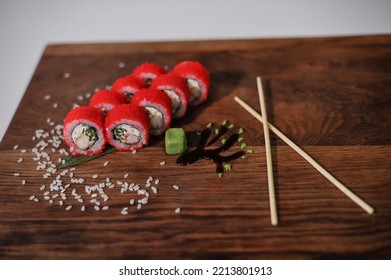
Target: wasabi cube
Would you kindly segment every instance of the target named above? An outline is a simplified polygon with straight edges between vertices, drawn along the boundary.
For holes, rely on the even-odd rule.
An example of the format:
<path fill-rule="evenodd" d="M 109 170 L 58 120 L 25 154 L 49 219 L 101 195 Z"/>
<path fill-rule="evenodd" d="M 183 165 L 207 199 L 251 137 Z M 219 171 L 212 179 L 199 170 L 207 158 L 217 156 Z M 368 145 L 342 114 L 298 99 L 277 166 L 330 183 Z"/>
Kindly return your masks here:
<path fill-rule="evenodd" d="M 165 145 L 166 153 L 170 155 L 181 154 L 185 152 L 187 148 L 187 141 L 185 131 L 181 128 L 171 128 L 166 131 L 165 136 Z"/>

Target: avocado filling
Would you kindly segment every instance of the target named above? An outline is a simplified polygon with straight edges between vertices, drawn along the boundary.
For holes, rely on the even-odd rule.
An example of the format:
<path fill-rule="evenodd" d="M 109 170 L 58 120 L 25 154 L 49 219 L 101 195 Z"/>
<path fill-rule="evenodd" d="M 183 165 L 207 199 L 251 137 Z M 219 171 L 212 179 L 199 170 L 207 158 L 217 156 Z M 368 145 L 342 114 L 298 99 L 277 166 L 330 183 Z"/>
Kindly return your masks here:
<path fill-rule="evenodd" d="M 121 124 L 117 126 L 112 130 L 112 131 L 114 139 L 124 144 L 129 144 L 129 145 L 138 143 L 140 141 L 141 137 L 140 131 L 131 126 L 127 124 Z"/>
<path fill-rule="evenodd" d="M 79 149 L 84 150 L 91 148 L 98 139 L 97 134 L 96 128 L 86 124 L 80 124 L 76 126 L 72 132 L 71 136 L 72 140 Z"/>

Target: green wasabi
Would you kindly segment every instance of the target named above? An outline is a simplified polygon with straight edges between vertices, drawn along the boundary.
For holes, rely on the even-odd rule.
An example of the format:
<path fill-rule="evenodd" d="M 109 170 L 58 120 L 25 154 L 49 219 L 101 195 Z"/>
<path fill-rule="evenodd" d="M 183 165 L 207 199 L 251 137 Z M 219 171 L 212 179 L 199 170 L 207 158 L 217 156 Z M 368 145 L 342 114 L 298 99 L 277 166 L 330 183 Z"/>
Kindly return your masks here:
<path fill-rule="evenodd" d="M 185 152 L 187 148 L 187 141 L 185 131 L 181 128 L 171 128 L 166 131 L 165 136 L 165 145 L 166 153 L 170 155 L 181 154 Z"/>

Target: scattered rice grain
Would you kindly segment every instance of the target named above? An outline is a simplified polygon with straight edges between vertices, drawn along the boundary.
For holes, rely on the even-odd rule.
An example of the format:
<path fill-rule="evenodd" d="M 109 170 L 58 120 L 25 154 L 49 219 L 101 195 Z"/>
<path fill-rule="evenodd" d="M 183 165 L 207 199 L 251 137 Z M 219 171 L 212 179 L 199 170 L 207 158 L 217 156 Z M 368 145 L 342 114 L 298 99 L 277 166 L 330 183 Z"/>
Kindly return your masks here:
<path fill-rule="evenodd" d="M 180 209 L 179 207 L 175 209 L 175 213 L 179 213 L 181 211 L 181 207 Z"/>
<path fill-rule="evenodd" d="M 166 164 L 166 161 L 163 161 L 161 162 L 160 163 L 161 166 Z"/>
<path fill-rule="evenodd" d="M 109 161 L 107 161 L 102 165 L 106 167 L 109 163 Z"/>
<path fill-rule="evenodd" d="M 67 211 L 71 210 L 72 209 L 72 205 L 68 205 L 65 209 Z"/>
<path fill-rule="evenodd" d="M 18 149 L 19 145 L 15 145 L 13 148 L 14 150 Z"/>

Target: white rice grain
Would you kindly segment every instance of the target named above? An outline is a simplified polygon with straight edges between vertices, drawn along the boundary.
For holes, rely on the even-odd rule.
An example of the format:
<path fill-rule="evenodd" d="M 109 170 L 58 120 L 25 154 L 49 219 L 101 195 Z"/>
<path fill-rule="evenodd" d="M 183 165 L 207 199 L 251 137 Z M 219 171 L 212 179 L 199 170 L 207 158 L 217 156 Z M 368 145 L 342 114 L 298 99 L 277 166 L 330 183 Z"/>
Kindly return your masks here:
<path fill-rule="evenodd" d="M 14 150 L 18 149 L 19 145 L 15 145 L 13 148 Z"/>
<path fill-rule="evenodd" d="M 58 108 L 58 103 L 56 101 L 54 104 L 53 102 L 53 107 L 54 109 Z"/>
<path fill-rule="evenodd" d="M 136 200 L 132 199 L 129 201 L 130 206 L 131 205 L 134 205 L 134 201 Z"/>
<path fill-rule="evenodd" d="M 23 185 L 27 184 L 26 183 L 26 180 L 22 180 L 21 183 Z"/>
<path fill-rule="evenodd" d="M 158 185 L 160 181 L 161 180 L 157 179 L 155 181 L 155 185 Z"/>
<path fill-rule="evenodd" d="M 82 205 L 80 210 L 83 212 L 85 211 L 86 206 L 84 205 Z"/>
<path fill-rule="evenodd" d="M 29 200 L 34 200 L 35 196 L 36 195 L 33 195 L 29 197 Z"/>
<path fill-rule="evenodd" d="M 164 161 L 160 162 L 160 164 L 161 166 L 167 164 L 165 163 L 167 162 Z"/>
<path fill-rule="evenodd" d="M 72 209 L 72 205 L 68 205 L 65 209 L 67 211 L 71 210 Z"/>
<path fill-rule="evenodd" d="M 127 174 L 124 174 L 123 178 L 126 179 L 129 175 L 129 173 L 125 173 Z"/>
<path fill-rule="evenodd" d="M 178 185 L 174 185 L 172 186 L 175 190 L 179 190 L 179 186 Z"/>
<path fill-rule="evenodd" d="M 19 176 L 22 174 L 18 173 L 14 173 L 14 176 L 18 177 Z"/>
<path fill-rule="evenodd" d="M 105 211 L 109 209 L 109 206 L 105 205 L 107 206 L 103 206 L 102 209 L 103 210 Z"/>
<path fill-rule="evenodd" d="M 95 174 L 91 177 L 94 179 L 98 178 L 99 175 L 97 174 Z"/>
<path fill-rule="evenodd" d="M 125 67 L 125 63 L 123 62 L 119 62 L 118 64 L 118 68 L 124 68 Z"/>
<path fill-rule="evenodd" d="M 176 208 L 175 211 L 175 213 L 179 213 L 181 210 L 181 208 Z"/>
<path fill-rule="evenodd" d="M 100 207 L 96 205 L 95 204 L 94 209 L 97 211 L 101 210 L 100 209 Z"/>
<path fill-rule="evenodd" d="M 70 78 L 71 74 L 69 72 L 65 72 L 63 75 L 63 78 L 66 79 Z"/>
<path fill-rule="evenodd" d="M 107 161 L 102 165 L 106 167 L 109 163 L 109 161 Z"/>
<path fill-rule="evenodd" d="M 48 100 L 52 97 L 49 95 L 45 95 L 43 99 L 46 100 Z"/>

